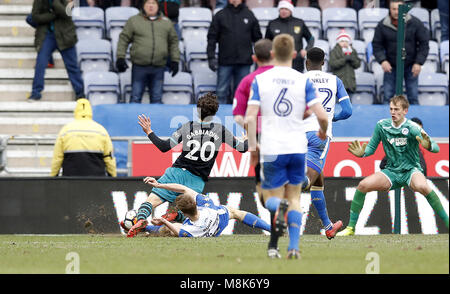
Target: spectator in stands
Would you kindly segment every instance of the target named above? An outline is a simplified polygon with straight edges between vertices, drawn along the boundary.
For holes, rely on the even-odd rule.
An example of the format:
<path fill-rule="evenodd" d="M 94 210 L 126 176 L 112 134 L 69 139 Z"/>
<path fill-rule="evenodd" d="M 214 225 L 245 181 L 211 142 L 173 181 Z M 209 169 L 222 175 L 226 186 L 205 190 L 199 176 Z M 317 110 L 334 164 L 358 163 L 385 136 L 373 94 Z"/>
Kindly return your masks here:
<path fill-rule="evenodd" d="M 291 0 L 283 0 L 278 2 L 279 17 L 269 22 L 266 31 L 265 38 L 271 40 L 277 35 L 284 33 L 291 35 L 294 39 L 295 50 L 297 51 L 297 55 L 292 64 L 293 68 L 300 72 L 304 72 L 304 60 L 307 50 L 314 46 L 314 38 L 303 20 L 292 16 L 294 8 Z M 303 39 L 307 40 L 307 45 L 305 49 L 303 49 Z"/>
<path fill-rule="evenodd" d="M 132 90 L 130 103 L 141 103 L 143 93 L 147 84 L 149 88 L 151 103 L 162 103 L 164 72 L 168 57 L 170 57 L 169 71 L 174 77 L 179 69 L 180 54 L 177 34 L 171 21 L 160 13 L 157 0 L 144 0 L 140 13 L 128 19 L 119 37 L 117 52 L 117 57 L 116 66 L 119 72 L 124 72 L 128 67 L 125 57 L 128 46 L 131 42 L 132 46 L 130 51 L 132 66 Z"/>
<path fill-rule="evenodd" d="M 180 0 L 158 0 L 159 2 L 160 11 L 168 18 L 172 21 L 174 27 L 179 39 L 181 39 L 181 32 L 178 23 L 179 12 L 180 6 Z"/>
<path fill-rule="evenodd" d="M 37 25 L 32 19 L 32 15 L 31 13 L 26 17 L 26 21 L 31 27 L 36 28 L 37 26 Z M 54 60 L 52 54 L 51 54 L 49 58 L 49 59 L 48 63 L 47 68 L 54 68 Z"/>
<path fill-rule="evenodd" d="M 372 43 L 374 56 L 381 65 L 384 72 L 384 77 L 383 81 L 384 89 L 384 103 L 388 105 L 390 98 L 395 95 L 396 81 L 396 66 L 397 44 L 398 8 L 404 2 L 400 0 L 391 0 L 389 11 L 389 15 L 379 22 L 375 30 Z M 429 51 L 429 31 L 419 19 L 407 13 L 405 21 L 405 46 L 406 58 L 404 62 L 404 77 L 406 88 L 406 93 L 410 104 L 418 104 L 418 77 L 422 66 L 425 62 Z"/>
<path fill-rule="evenodd" d="M 361 61 L 355 49 L 351 45 L 352 41 L 350 35 L 347 34 L 344 29 L 343 29 L 337 37 L 336 44 L 330 53 L 329 62 L 329 66 L 332 73 L 339 77 L 342 81 L 348 94 L 350 95 L 356 91 L 356 86 L 355 69 L 359 68 L 361 64 Z"/>
<path fill-rule="evenodd" d="M 420 164 L 423 170 L 423 173 L 426 177 L 427 175 L 427 167 L 423 154 L 422 150 L 419 147 L 419 154 Z M 415 117 L 414 117 L 410 119 L 412 121 L 419 125 L 422 129 L 423 127 L 422 121 L 419 118 Z M 386 166 L 387 162 L 387 158 L 385 155 L 384 157 L 380 163 L 379 167 L 381 168 L 379 169 L 384 169 Z"/>
<path fill-rule="evenodd" d="M 78 99 L 74 113 L 75 120 L 65 125 L 60 131 L 55 144 L 50 176 L 58 176 L 61 166 L 63 170 L 61 175 L 65 176 L 116 176 L 116 162 L 113 156 L 113 146 L 109 135 L 105 128 L 92 119 L 92 109 L 90 103 L 86 98 Z"/>
<path fill-rule="evenodd" d="M 249 74 L 252 63 L 252 44 L 262 38 L 260 27 L 258 21 L 252 11 L 240 0 L 229 0 L 228 5 L 213 16 L 212 21 L 207 34 L 207 52 L 209 68 L 213 71 L 218 71 L 217 76 L 217 95 L 221 104 L 231 103 L 232 98 L 230 94 L 230 85 L 232 80 L 234 86 L 232 92 L 233 93 L 243 77 Z M 218 43 L 219 55 L 218 62 L 215 55 L 216 47 L 216 43 Z"/>
<path fill-rule="evenodd" d="M 85 97 L 84 92 L 84 87 L 81 72 L 78 66 L 75 44 L 77 43 L 77 39 L 75 27 L 71 17 L 66 12 L 66 7 L 70 8 L 73 7 L 73 0 L 34 0 L 32 8 L 32 21 L 37 24 L 34 43 L 38 53 L 37 56 L 31 94 L 28 98 L 29 102 L 41 99 L 41 92 L 44 88 L 44 81 L 45 71 L 53 51 L 58 49 L 63 59 L 68 75 L 70 81 L 75 92 L 77 99 Z"/>

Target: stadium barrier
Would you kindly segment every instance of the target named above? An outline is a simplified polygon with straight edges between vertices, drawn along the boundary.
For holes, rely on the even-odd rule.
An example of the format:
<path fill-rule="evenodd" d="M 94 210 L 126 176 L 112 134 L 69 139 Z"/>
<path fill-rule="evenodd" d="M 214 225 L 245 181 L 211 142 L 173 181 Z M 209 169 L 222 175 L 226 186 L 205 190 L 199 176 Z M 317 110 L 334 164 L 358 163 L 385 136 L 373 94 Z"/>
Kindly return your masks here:
<path fill-rule="evenodd" d="M 87 233 L 108 234 L 121 234 L 118 222 L 122 219 L 128 209 L 137 209 L 150 193 L 151 188 L 143 183 L 141 177 L 119 178 L 26 178 L 0 178 L 0 234 L 83 234 Z M 210 178 L 205 187 L 205 191 L 213 201 L 239 208 L 261 216 L 264 220 L 269 221 L 269 212 L 263 208 L 255 191 L 254 177 L 226 178 Z M 435 216 L 425 197 L 406 188 L 401 193 L 401 234 L 426 234 L 449 233 L 442 220 Z M 367 235 L 392 233 L 394 217 L 394 191 L 388 192 L 372 192 L 367 194 L 365 204 L 356 227 L 356 234 Z M 356 187 L 361 178 L 326 178 L 325 194 L 330 218 L 334 221 L 341 219 L 346 225 L 349 215 L 349 208 Z M 301 205 L 304 213 L 301 234 L 319 234 L 321 230 L 321 223 L 313 206 L 309 194 L 302 194 Z M 449 179 L 436 177 L 429 180 L 430 185 L 435 189 L 448 214 Z M 222 234 L 260 234 L 261 230 L 255 230 L 232 220 Z M 167 203 L 155 209 L 154 216 L 161 216 L 168 207 Z"/>

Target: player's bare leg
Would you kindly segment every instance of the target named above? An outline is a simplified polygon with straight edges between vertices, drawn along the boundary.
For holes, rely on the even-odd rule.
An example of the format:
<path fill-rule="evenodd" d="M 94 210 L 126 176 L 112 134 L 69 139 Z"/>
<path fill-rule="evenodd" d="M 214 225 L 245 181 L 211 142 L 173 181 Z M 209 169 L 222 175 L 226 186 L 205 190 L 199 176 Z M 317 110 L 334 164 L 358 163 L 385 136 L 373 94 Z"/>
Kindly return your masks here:
<path fill-rule="evenodd" d="M 138 217 L 137 215 L 138 220 L 134 226 L 128 231 L 127 237 L 134 237 L 146 227 L 148 223 L 147 219 L 150 215 L 153 209 L 163 203 L 163 202 L 160 197 L 153 193 L 151 193 L 147 199 L 141 206 L 138 211 Z"/>
<path fill-rule="evenodd" d="M 445 223 L 447 228 L 449 227 L 449 220 L 448 215 L 442 205 L 436 193 L 431 188 L 428 184 L 426 177 L 420 172 L 416 172 L 412 174 L 409 186 L 413 191 L 418 192 L 423 195 L 424 195 L 428 202 L 435 212 Z"/>
<path fill-rule="evenodd" d="M 353 199 L 351 204 L 350 213 L 350 217 L 348 225 L 344 230 L 336 234 L 336 236 L 347 236 L 354 235 L 355 231 L 355 227 L 360 213 L 363 207 L 366 193 L 374 191 L 388 191 L 392 185 L 388 177 L 384 173 L 380 172 L 375 173 L 365 178 L 359 183 Z"/>

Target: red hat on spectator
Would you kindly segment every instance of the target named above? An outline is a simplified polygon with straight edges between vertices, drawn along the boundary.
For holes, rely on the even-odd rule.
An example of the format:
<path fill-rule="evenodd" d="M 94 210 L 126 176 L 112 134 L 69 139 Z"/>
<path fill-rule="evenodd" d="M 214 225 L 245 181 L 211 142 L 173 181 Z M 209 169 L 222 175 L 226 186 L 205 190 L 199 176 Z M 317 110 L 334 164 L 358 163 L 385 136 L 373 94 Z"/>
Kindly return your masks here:
<path fill-rule="evenodd" d="M 346 42 L 351 43 L 351 39 L 350 35 L 347 34 L 343 28 L 337 37 L 336 40 L 337 42 L 344 41 L 348 41 Z"/>
<path fill-rule="evenodd" d="M 291 13 L 293 13 L 294 7 L 291 0 L 281 0 L 283 1 L 279 1 L 278 8 L 277 6 L 278 10 L 282 8 L 285 8 L 291 11 Z"/>

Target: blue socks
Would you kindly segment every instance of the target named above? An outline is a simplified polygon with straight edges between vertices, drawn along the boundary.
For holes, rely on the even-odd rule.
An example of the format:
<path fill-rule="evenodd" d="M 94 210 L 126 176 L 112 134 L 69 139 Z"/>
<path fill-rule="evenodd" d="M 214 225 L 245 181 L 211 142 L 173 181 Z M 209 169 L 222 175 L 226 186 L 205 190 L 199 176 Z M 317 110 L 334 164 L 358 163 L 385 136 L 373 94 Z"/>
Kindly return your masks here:
<path fill-rule="evenodd" d="M 270 225 L 268 224 L 260 218 L 253 214 L 249 212 L 245 215 L 245 216 L 242 222 L 247 225 L 253 228 L 257 228 L 262 229 L 268 231 L 270 231 Z"/>
<path fill-rule="evenodd" d="M 159 231 L 161 229 L 162 225 L 161 226 L 149 225 L 147 227 L 146 225 L 145 231 L 151 233 L 155 233 Z"/>
<path fill-rule="evenodd" d="M 145 220 L 151 215 L 152 211 L 153 208 L 151 203 L 147 202 L 144 202 L 140 207 L 138 210 L 137 217 L 138 220 Z"/>
<path fill-rule="evenodd" d="M 289 236 L 289 242 L 288 251 L 293 249 L 298 250 L 299 250 L 300 230 L 301 230 L 302 220 L 302 213 L 296 210 L 292 210 L 287 213 L 287 220 Z"/>
<path fill-rule="evenodd" d="M 317 211 L 321 220 L 325 230 L 328 230 L 332 228 L 332 223 L 329 218 L 327 212 L 326 203 L 323 191 L 323 187 L 320 187 L 312 186 L 310 191 L 311 195 L 311 199 L 313 204 Z"/>
<path fill-rule="evenodd" d="M 266 200 L 265 207 L 271 212 L 275 212 L 278 208 L 279 205 L 281 201 L 281 199 L 277 197 L 271 197 Z"/>

